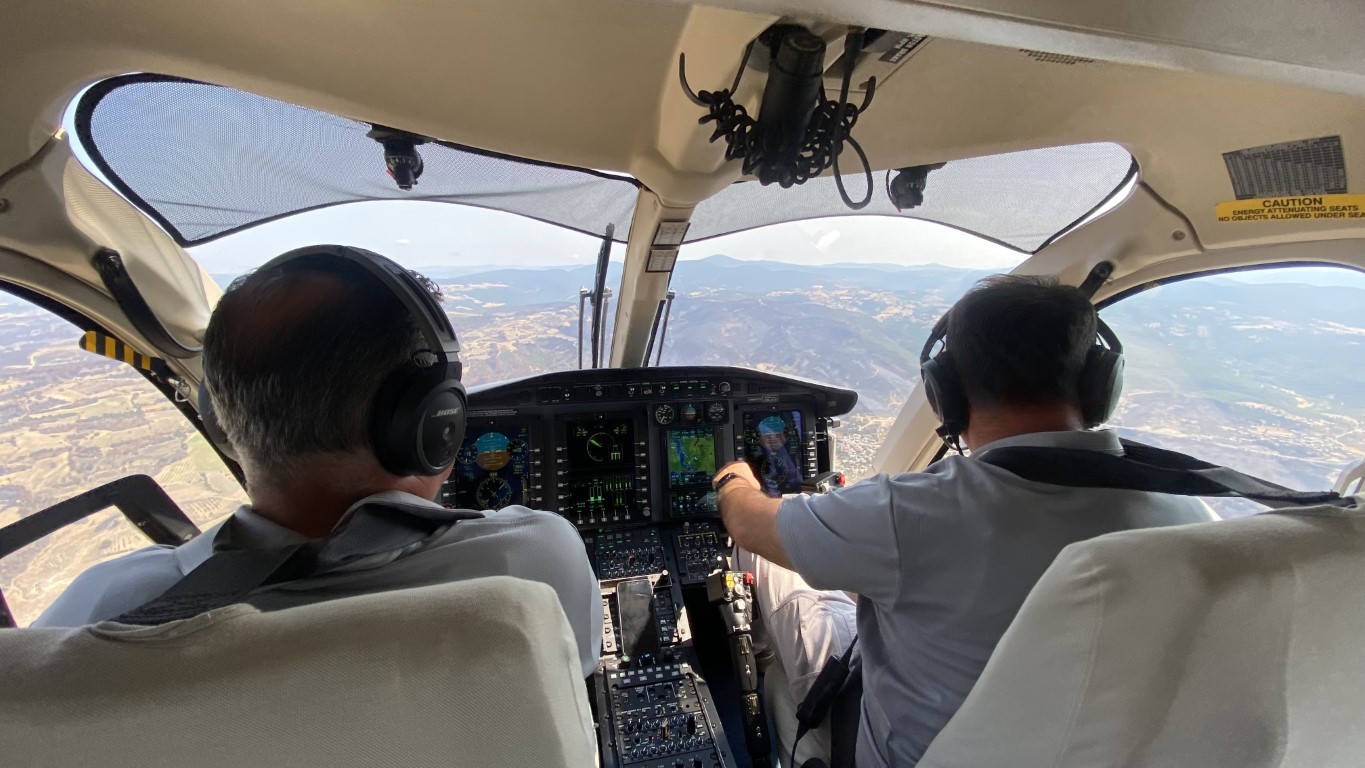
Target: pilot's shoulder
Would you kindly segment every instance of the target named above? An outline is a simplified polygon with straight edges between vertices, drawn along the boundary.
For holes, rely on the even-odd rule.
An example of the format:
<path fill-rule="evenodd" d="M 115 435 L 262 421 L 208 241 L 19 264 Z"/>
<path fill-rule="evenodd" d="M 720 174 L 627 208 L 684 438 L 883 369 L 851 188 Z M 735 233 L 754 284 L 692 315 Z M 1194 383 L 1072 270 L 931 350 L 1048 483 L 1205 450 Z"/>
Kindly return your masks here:
<path fill-rule="evenodd" d="M 577 539 L 576 528 L 564 518 L 551 512 L 535 510 L 519 505 L 513 505 L 494 511 L 486 512 L 483 520 L 490 523 L 512 527 L 533 529 L 548 536 L 569 536 Z"/>
<path fill-rule="evenodd" d="M 161 594 L 183 576 L 173 547 L 159 545 L 145 548 L 93 566 L 78 575 L 51 606 L 34 622 L 33 626 L 79 626 L 120 614 Z"/>

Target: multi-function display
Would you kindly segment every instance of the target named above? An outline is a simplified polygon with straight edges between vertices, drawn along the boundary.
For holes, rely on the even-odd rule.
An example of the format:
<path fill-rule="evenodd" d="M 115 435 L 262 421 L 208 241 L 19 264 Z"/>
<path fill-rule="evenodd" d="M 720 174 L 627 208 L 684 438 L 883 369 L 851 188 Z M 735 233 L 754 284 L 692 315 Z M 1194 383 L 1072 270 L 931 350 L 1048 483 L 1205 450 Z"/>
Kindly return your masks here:
<path fill-rule="evenodd" d="M 774 412 L 748 412 L 743 415 L 744 447 L 745 457 L 766 492 L 771 495 L 798 492 L 804 476 L 803 468 L 805 460 L 802 414 L 800 410 L 782 410 Z"/>
<path fill-rule="evenodd" d="M 717 469 L 715 429 L 710 427 L 669 429 L 666 434 L 666 444 L 670 489 L 709 484 Z"/>
<path fill-rule="evenodd" d="M 562 498 L 560 512 L 578 525 L 620 521 L 628 518 L 636 503 L 636 477 L 634 423 L 630 418 L 592 418 L 564 422 L 566 466 L 565 494 Z"/>

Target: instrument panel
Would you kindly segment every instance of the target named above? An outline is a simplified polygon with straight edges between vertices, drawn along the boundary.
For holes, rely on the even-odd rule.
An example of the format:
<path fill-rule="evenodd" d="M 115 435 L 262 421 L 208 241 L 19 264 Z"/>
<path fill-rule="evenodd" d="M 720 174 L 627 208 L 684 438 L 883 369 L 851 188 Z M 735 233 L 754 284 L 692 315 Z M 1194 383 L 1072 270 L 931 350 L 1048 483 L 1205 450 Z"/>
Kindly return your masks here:
<path fill-rule="evenodd" d="M 833 468 L 835 447 L 829 431 L 834 419 L 854 407 L 855 392 L 745 369 L 689 367 L 568 371 L 479 388 L 469 392 L 467 433 L 440 499 L 449 507 L 484 509 L 521 505 L 560 514 L 577 527 L 600 585 L 604 609 L 603 656 L 593 680 L 601 763 L 604 768 L 731 768 L 746 748 L 737 697 L 713 695 L 708 678 L 727 690 L 734 675 L 718 612 L 705 603 L 707 575 L 726 566 L 730 548 L 710 484 L 717 470 L 732 460 L 746 460 L 770 495 L 798 491 L 803 480 Z M 692 626 L 702 628 L 702 636 L 694 639 Z"/>
<path fill-rule="evenodd" d="M 496 509 L 515 504 L 557 512 L 581 530 L 713 518 L 719 515 L 710 482 L 719 467 L 735 459 L 746 459 L 772 495 L 797 491 L 803 480 L 831 467 L 833 459 L 828 427 L 832 418 L 848 412 L 857 401 L 852 391 L 745 369 L 688 367 L 567 371 L 476 389 L 469 396 L 469 425 L 453 472 L 440 497 L 448 507 Z"/>

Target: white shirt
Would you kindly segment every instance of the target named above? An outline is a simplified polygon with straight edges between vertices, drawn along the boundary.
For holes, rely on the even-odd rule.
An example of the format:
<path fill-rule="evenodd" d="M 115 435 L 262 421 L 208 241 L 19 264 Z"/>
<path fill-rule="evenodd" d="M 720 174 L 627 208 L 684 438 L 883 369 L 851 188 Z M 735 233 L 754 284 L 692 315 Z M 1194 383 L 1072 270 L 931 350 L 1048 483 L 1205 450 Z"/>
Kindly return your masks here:
<path fill-rule="evenodd" d="M 1037 580 L 1066 545 L 1115 531 L 1215 520 L 1212 511 L 1199 499 L 1120 490 L 1060 487 L 1027 481 L 999 467 L 958 455 L 938 461 L 924 472 L 878 476 L 823 496 L 797 496 L 784 501 L 777 514 L 780 540 L 796 571 L 813 587 L 858 593 L 857 624 L 864 665 L 864 690 L 857 753 L 858 766 L 913 766 L 969 693 L 998 642 Z M 1020 434 L 982 447 L 976 455 L 1004 446 L 1051 446 L 1123 454 L 1113 431 Z"/>
<path fill-rule="evenodd" d="M 393 552 L 366 558 L 321 575 L 273 588 L 252 603 L 267 609 L 344 596 L 415 587 L 493 575 L 507 575 L 545 583 L 556 590 L 576 639 L 585 678 L 594 672 L 600 656 L 603 620 L 600 592 L 583 545 L 573 526 L 558 515 L 515 506 L 457 522 L 398 559 Z M 221 523 L 180 547 L 154 546 L 96 565 L 82 573 L 34 623 L 35 627 L 77 627 L 118 616 L 159 596 L 210 556 Z M 254 513 L 248 505 L 235 511 L 234 545 L 244 549 L 273 548 L 306 541 L 303 536 Z M 337 525 L 343 527 L 358 507 L 387 501 L 430 508 L 435 516 L 449 512 L 433 502 L 399 491 L 387 491 L 358 501 Z"/>

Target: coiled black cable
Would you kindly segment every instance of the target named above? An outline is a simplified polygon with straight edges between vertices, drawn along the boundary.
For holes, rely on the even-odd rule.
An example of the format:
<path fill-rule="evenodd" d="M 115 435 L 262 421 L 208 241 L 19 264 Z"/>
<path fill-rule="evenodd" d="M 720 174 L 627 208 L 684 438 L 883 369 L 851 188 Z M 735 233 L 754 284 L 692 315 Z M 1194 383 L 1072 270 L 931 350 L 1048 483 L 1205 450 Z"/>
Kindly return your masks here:
<path fill-rule="evenodd" d="M 741 159 L 743 175 L 755 176 L 764 186 L 775 182 L 784 188 L 801 184 L 833 167 L 836 186 L 844 203 L 851 209 L 860 210 L 869 204 L 875 190 L 868 158 L 864 150 L 851 134 L 860 114 L 868 108 L 875 94 L 876 78 L 870 78 L 861 106 L 850 105 L 848 98 L 853 73 L 862 38 L 862 30 L 853 30 L 845 37 L 843 74 L 838 101 L 828 99 L 822 86 L 800 149 L 793 160 L 779 160 L 768 155 L 762 114 L 757 121 L 733 98 L 753 49 L 753 42 L 746 48 L 736 77 L 728 90 L 692 92 L 685 75 L 685 54 L 680 54 L 679 73 L 681 84 L 688 98 L 708 111 L 697 121 L 702 125 L 715 123 L 709 142 L 724 138 L 726 143 L 725 160 Z M 867 184 L 867 195 L 860 201 L 854 202 L 846 191 L 839 169 L 839 157 L 846 144 L 852 148 L 859 158 Z"/>

